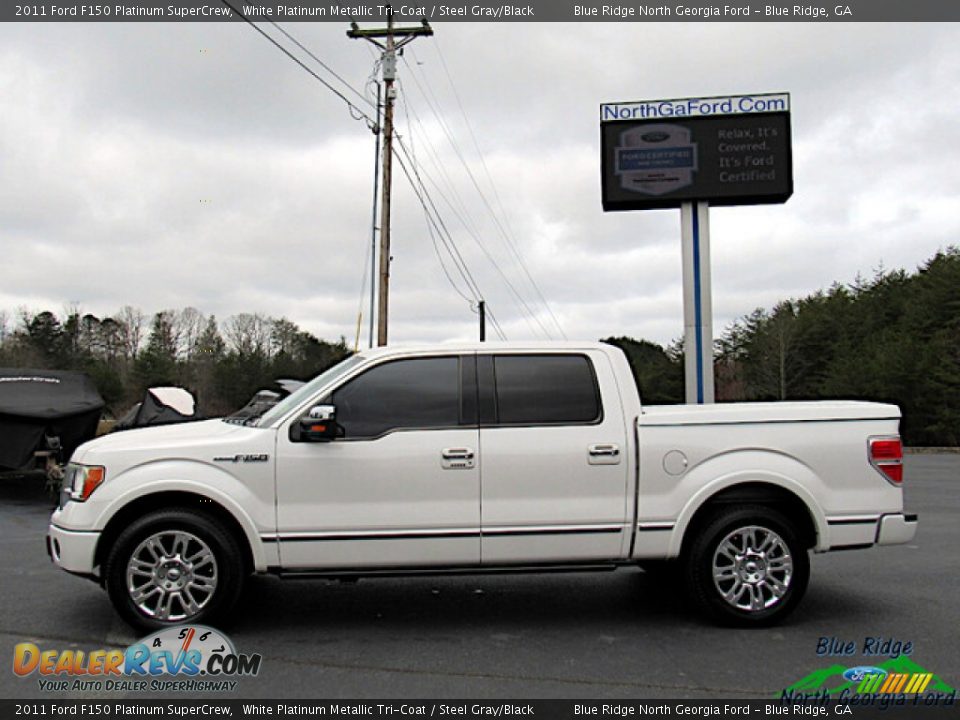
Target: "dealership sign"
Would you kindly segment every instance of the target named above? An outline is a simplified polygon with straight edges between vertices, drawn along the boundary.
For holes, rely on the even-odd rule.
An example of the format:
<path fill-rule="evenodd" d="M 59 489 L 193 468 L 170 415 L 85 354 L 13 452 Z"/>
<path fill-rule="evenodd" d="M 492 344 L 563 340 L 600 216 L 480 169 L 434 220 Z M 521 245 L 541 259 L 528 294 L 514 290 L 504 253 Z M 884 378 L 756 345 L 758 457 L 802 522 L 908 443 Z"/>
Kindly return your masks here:
<path fill-rule="evenodd" d="M 789 93 L 601 104 L 601 143 L 602 201 L 604 210 L 633 210 L 680 207 L 683 202 L 700 201 L 715 205 L 736 205 L 785 202 L 793 191 Z"/>

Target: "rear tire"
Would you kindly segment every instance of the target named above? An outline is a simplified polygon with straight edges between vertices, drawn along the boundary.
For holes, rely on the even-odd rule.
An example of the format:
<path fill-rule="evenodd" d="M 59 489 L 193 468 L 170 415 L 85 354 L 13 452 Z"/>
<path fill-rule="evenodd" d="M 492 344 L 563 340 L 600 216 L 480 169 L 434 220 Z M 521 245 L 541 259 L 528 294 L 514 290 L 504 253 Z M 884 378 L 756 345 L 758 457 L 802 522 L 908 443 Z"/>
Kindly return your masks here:
<path fill-rule="evenodd" d="M 245 574 L 241 550 L 234 536 L 215 518 L 192 510 L 176 508 L 155 511 L 136 520 L 120 534 L 109 553 L 105 565 L 105 586 L 113 605 L 122 618 L 136 629 L 150 630 L 190 623 L 208 623 L 225 617 L 234 606 L 240 594 Z"/>
<path fill-rule="evenodd" d="M 713 515 L 697 534 L 684 557 L 684 577 L 690 597 L 698 608 L 711 618 L 723 624 L 750 627 L 769 626 L 780 622 L 796 607 L 805 592 L 809 579 L 809 560 L 807 548 L 798 540 L 798 534 L 790 520 L 780 512 L 766 506 L 751 505 L 726 507 Z"/>

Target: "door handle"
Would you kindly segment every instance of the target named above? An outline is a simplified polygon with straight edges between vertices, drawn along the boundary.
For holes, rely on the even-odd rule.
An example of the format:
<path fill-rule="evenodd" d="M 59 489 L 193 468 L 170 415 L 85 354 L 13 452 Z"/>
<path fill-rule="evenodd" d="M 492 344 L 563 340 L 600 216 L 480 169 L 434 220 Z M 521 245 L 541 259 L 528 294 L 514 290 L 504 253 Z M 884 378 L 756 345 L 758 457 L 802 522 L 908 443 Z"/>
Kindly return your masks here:
<path fill-rule="evenodd" d="M 614 444 L 596 444 L 588 446 L 588 453 L 593 457 L 617 457 L 619 454 L 619 447 Z"/>
<path fill-rule="evenodd" d="M 617 444 L 604 443 L 588 445 L 588 464 L 593 465 L 616 465 L 620 464 L 620 450 Z"/>
<path fill-rule="evenodd" d="M 442 458 L 442 467 L 446 469 L 471 469 L 475 466 L 474 455 L 474 451 L 469 448 L 447 448 L 442 450 L 441 454 Z"/>

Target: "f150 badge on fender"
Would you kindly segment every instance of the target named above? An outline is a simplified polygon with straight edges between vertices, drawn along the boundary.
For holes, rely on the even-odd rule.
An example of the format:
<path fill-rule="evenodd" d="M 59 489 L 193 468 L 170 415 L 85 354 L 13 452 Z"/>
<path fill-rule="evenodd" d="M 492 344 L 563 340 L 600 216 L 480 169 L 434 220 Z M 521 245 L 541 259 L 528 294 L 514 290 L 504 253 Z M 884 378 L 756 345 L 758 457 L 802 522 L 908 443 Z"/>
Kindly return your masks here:
<path fill-rule="evenodd" d="M 266 462 L 270 459 L 268 454 L 239 454 L 232 456 L 214 457 L 213 462 L 230 462 L 234 463 L 245 462 Z"/>

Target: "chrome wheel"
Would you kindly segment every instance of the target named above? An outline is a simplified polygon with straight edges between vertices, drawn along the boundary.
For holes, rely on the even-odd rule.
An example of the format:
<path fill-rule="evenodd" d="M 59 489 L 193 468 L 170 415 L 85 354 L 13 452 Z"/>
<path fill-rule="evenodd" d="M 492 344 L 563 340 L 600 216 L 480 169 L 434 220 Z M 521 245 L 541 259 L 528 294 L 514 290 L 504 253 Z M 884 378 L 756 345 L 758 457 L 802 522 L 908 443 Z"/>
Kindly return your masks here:
<path fill-rule="evenodd" d="M 138 545 L 129 558 L 126 569 L 126 587 L 131 599 L 140 612 L 149 618 L 164 621 L 179 621 L 193 617 L 209 604 L 216 592 L 218 580 L 218 568 L 216 558 L 207 543 L 192 533 L 180 530 L 167 530 L 150 535 Z"/>
<path fill-rule="evenodd" d="M 790 588 L 794 572 L 794 563 L 788 545 L 780 535 L 768 528 L 754 525 L 734 529 L 721 540 L 713 556 L 712 566 L 714 585 L 726 602 L 737 609 L 755 612 L 769 608 L 780 602 Z"/>

